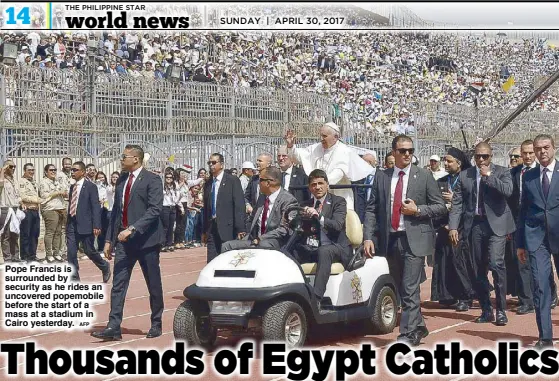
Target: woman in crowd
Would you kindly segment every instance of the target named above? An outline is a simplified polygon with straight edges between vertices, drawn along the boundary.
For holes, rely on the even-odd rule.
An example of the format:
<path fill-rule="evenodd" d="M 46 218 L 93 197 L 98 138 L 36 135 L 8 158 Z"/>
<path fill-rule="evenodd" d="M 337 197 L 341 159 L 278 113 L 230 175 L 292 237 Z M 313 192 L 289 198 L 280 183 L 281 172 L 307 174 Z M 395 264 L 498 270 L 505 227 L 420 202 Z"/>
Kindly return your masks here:
<path fill-rule="evenodd" d="M 166 170 L 163 190 L 164 194 L 163 205 L 163 209 L 161 215 L 162 222 L 164 230 L 164 236 L 162 244 L 163 245 L 162 252 L 174 251 L 173 239 L 174 227 L 176 219 L 177 209 L 179 209 L 181 214 L 184 214 L 184 210 L 183 206 L 180 202 L 180 195 L 176 188 L 174 175 L 174 171 L 170 171 Z"/>
<path fill-rule="evenodd" d="M 176 186 L 177 191 L 180 195 L 179 200 L 180 204 L 183 206 L 183 210 L 187 209 L 188 196 L 189 192 L 189 185 L 187 182 L 187 177 L 188 173 L 184 170 L 182 168 L 178 168 L 175 172 Z M 181 213 L 177 207 L 176 218 L 176 226 L 174 235 L 174 239 L 175 249 L 180 249 L 185 248 L 185 235 L 187 220 L 187 216 L 185 213 Z"/>
<path fill-rule="evenodd" d="M 187 221 L 187 225 L 185 236 L 185 240 L 188 248 L 199 247 L 199 244 L 195 240 L 195 233 L 198 227 L 197 222 L 203 206 L 203 200 L 199 196 L 202 188 L 199 184 L 191 188 L 188 197 L 187 210 L 188 208 Z"/>
<path fill-rule="evenodd" d="M 107 192 L 108 184 L 106 176 L 104 172 L 98 171 L 95 176 L 95 182 L 98 188 L 100 208 L 101 208 L 101 234 L 97 238 L 97 250 L 102 251 L 104 247 L 106 233 L 108 228 L 109 221 L 108 216 L 108 199 Z"/>

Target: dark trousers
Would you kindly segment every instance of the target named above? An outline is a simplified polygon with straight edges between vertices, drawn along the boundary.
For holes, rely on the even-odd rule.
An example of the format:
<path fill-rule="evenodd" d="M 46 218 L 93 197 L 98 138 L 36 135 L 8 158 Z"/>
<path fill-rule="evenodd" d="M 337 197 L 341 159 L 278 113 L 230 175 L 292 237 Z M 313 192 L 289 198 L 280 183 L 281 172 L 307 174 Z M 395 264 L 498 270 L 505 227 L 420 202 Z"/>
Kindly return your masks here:
<path fill-rule="evenodd" d="M 174 234 L 174 244 L 185 243 L 185 238 L 187 222 L 187 216 L 189 212 L 187 206 L 188 206 L 186 202 L 182 204 L 186 214 L 181 214 L 180 208 L 176 208 L 176 228 Z"/>
<path fill-rule="evenodd" d="M 506 280 L 505 257 L 506 236 L 496 236 L 493 232 L 486 218 L 478 218 L 476 217 L 472 226 L 471 239 L 472 250 L 477 270 L 475 285 L 476 292 L 479 298 L 480 305 L 483 311 L 491 311 L 492 307 L 490 299 L 490 287 L 487 275 L 489 270 L 492 272 L 496 298 L 496 309 L 502 311 L 506 311 Z"/>
<path fill-rule="evenodd" d="M 79 245 L 82 244 L 85 253 L 92 262 L 102 271 L 107 271 L 110 267 L 109 262 L 103 259 L 99 253 L 99 252 L 94 249 L 94 243 L 95 237 L 93 233 L 84 235 L 77 232 L 77 228 L 76 217 L 69 217 L 66 233 L 67 245 L 67 253 L 68 263 L 74 266 L 75 272 L 71 279 L 79 281 L 79 263 L 77 255 Z"/>
<path fill-rule="evenodd" d="M 533 294 L 534 286 L 534 280 L 532 276 L 532 271 L 530 263 L 530 258 L 528 257 L 525 263 L 522 263 L 516 258 L 516 283 L 518 290 L 519 305 L 525 305 L 530 307 L 534 306 Z M 557 296 L 557 286 L 555 282 L 553 267 L 551 267 L 549 281 L 551 288 L 551 297 L 552 299 Z M 514 254 L 516 257 L 516 244 L 514 241 Z"/>
<path fill-rule="evenodd" d="M 27 209 L 25 212 L 26 217 L 21 221 L 20 230 L 20 259 L 24 261 L 29 261 L 37 258 L 37 249 L 40 232 L 40 220 L 39 211 Z"/>
<path fill-rule="evenodd" d="M 293 252 L 293 255 L 299 263 L 317 263 L 314 286 L 314 292 L 318 299 L 322 298 L 326 290 L 326 288 L 330 275 L 332 263 L 341 261 L 341 250 L 340 246 L 331 244 L 314 247 L 304 244 L 296 247 Z"/>
<path fill-rule="evenodd" d="M 139 262 L 148 290 L 150 296 L 151 322 L 152 327 L 162 327 L 162 316 L 164 308 L 163 294 L 160 267 L 160 245 L 146 249 L 139 249 L 128 243 L 117 242 L 115 249 L 115 259 L 113 273 L 113 283 L 111 293 L 111 310 L 109 316 L 109 322 L 107 326 L 111 328 L 120 329 L 123 317 L 123 312 L 126 295 L 129 285 L 132 272 L 136 262 Z"/>
<path fill-rule="evenodd" d="M 176 206 L 163 206 L 161 214 L 161 218 L 164 230 L 164 242 L 162 242 L 163 246 L 173 246 L 173 241 L 174 227 L 176 216 Z"/>
<path fill-rule="evenodd" d="M 415 330 L 419 327 L 424 327 L 425 323 L 421 313 L 420 296 L 420 284 L 426 279 L 425 274 L 425 258 L 416 256 L 412 252 L 405 232 L 390 233 L 387 256 L 387 260 L 389 267 L 389 271 L 394 279 L 397 286 L 401 301 L 400 333 L 404 335 L 409 333 Z"/>
<path fill-rule="evenodd" d="M 211 220 L 209 226 L 210 224 L 208 231 L 206 232 L 207 236 L 207 261 L 208 263 L 224 251 L 222 247 L 225 242 L 230 241 L 236 239 L 233 236 L 229 237 L 221 237 L 219 233 L 217 225 L 216 220 Z"/>
<path fill-rule="evenodd" d="M 535 307 L 537 325 L 539 333 L 539 338 L 545 340 L 553 340 L 551 313 L 552 289 L 549 282 L 550 277 L 553 273 L 551 263 L 551 255 L 553 255 L 555 263 L 556 269 L 559 273 L 559 253 L 551 253 L 548 240 L 546 238 L 542 245 L 536 251 L 528 253 L 533 281 L 533 299 Z"/>

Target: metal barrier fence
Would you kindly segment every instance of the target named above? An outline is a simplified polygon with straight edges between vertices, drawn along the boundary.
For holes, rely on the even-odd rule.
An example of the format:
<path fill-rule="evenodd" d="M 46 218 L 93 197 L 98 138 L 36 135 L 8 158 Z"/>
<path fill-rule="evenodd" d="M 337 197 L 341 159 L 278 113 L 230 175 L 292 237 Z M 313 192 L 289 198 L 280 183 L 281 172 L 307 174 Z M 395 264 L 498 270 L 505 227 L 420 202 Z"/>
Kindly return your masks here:
<path fill-rule="evenodd" d="M 245 160 L 254 160 L 257 152 L 268 151 L 274 155 L 287 126 L 292 126 L 303 140 L 316 140 L 318 126 L 331 120 L 332 106 L 327 98 L 308 93 L 293 93 L 267 88 L 236 88 L 193 82 L 183 84 L 143 77 L 116 76 L 73 70 L 45 69 L 15 66 L 0 66 L 0 159 L 19 158 L 33 163 L 39 168 L 50 162 L 58 165 L 65 156 L 91 162 L 106 173 L 119 168 L 118 157 L 127 143 L 141 144 L 151 156 L 150 167 L 161 168 L 170 162 L 190 164 L 195 168 L 203 167 L 211 152 L 223 153 L 228 167 L 238 166 Z"/>
<path fill-rule="evenodd" d="M 363 115 L 356 111 L 347 111 L 333 106 L 328 98 L 305 92 L 289 92 L 266 87 L 254 88 L 238 88 L 191 82 L 184 84 L 142 77 L 118 76 L 69 70 L 0 66 L 0 159 L 13 158 L 20 169 L 26 161 L 33 163 L 41 175 L 43 166 L 51 163 L 60 166 L 63 156 L 93 164 L 107 174 L 119 169 L 118 157 L 127 143 L 141 144 L 151 156 L 149 167 L 161 169 L 171 161 L 177 165 L 188 164 L 196 169 L 203 168 L 211 152 L 221 152 L 225 157 L 227 167 L 239 167 L 243 161 L 253 161 L 259 153 L 268 152 L 275 156 L 287 125 L 294 127 L 303 144 L 317 142 L 317 129 L 324 122 L 333 120 L 342 127 L 342 138 L 348 144 L 377 151 L 381 163 L 385 154 L 390 151 L 391 139 L 402 129 L 395 129 L 389 124 L 368 125 Z M 413 115 L 414 125 L 402 131 L 414 137 L 419 165 L 426 165 L 431 154 L 443 155 L 448 145 L 463 146 L 462 130 L 470 144 L 485 135 L 512 110 L 508 110 L 441 104 L 409 102 L 405 105 Z M 552 133 L 559 141 L 559 113 L 523 112 L 507 129 L 493 140 L 495 159 L 499 164 L 507 165 L 509 149 L 541 132 Z"/>

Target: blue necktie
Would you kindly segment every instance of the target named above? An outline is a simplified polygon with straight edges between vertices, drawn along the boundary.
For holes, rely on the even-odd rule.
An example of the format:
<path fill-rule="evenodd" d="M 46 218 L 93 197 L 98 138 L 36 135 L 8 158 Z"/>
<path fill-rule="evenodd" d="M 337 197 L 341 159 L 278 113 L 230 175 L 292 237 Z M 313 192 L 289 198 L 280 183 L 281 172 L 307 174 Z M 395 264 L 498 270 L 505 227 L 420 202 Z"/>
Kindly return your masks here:
<path fill-rule="evenodd" d="M 544 199 L 547 200 L 549 192 L 550 185 L 549 178 L 546 173 L 550 170 L 548 168 L 544 168 L 543 170 L 542 183 L 542 190 L 544 195 Z"/>
<path fill-rule="evenodd" d="M 216 216 L 216 197 L 215 190 L 216 186 L 217 178 L 214 178 L 213 180 L 211 194 L 211 206 L 212 218 L 215 218 Z"/>

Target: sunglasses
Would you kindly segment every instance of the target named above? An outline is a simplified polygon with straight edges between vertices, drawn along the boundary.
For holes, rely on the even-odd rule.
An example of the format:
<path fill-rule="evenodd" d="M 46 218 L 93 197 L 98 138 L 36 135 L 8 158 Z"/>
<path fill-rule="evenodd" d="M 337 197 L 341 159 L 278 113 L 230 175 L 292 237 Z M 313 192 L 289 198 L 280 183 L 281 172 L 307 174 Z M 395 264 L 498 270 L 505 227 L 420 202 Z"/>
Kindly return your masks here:
<path fill-rule="evenodd" d="M 134 156 L 122 154 L 120 157 L 121 160 L 125 160 L 127 158 L 132 158 L 136 156 Z"/>
<path fill-rule="evenodd" d="M 488 154 L 475 154 L 475 159 L 481 159 L 486 160 L 491 156 Z"/>
<path fill-rule="evenodd" d="M 74 168 L 73 169 L 72 167 L 71 172 L 76 172 L 80 171 L 80 169 Z"/>
<path fill-rule="evenodd" d="M 509 155 L 510 159 L 516 159 L 520 158 L 520 155 Z"/>
<path fill-rule="evenodd" d="M 400 148 L 395 150 L 398 152 L 399 152 L 399 154 L 403 155 L 409 152 L 410 155 L 413 155 L 415 151 L 415 149 L 413 148 Z"/>
<path fill-rule="evenodd" d="M 218 161 L 208 161 L 207 164 L 210 165 L 216 165 L 216 164 L 221 162 Z"/>
<path fill-rule="evenodd" d="M 267 178 L 260 178 L 260 180 L 259 178 L 260 182 L 264 182 L 262 181 L 268 182 L 273 181 L 273 179 Z"/>
<path fill-rule="evenodd" d="M 55 172 L 58 170 L 55 168 L 51 168 L 47 170 L 50 172 Z"/>

